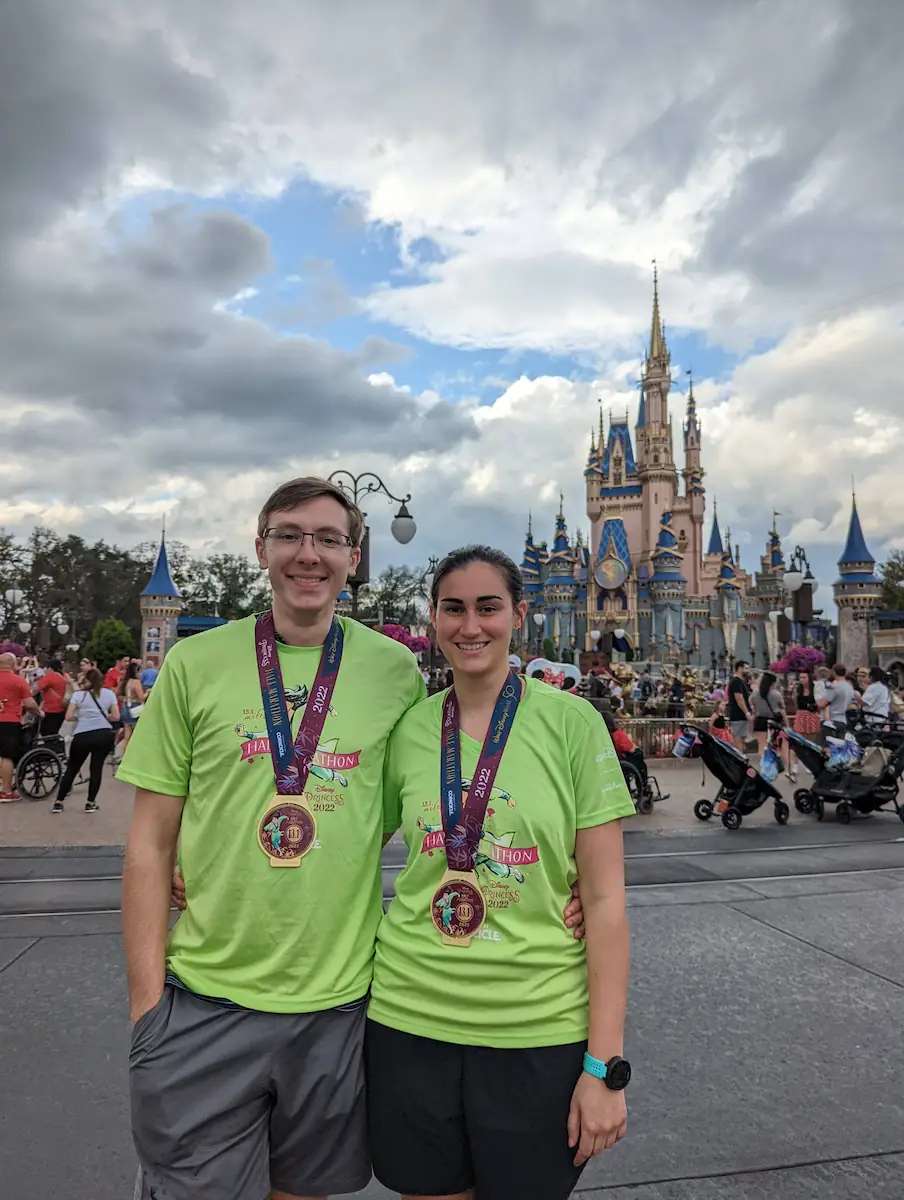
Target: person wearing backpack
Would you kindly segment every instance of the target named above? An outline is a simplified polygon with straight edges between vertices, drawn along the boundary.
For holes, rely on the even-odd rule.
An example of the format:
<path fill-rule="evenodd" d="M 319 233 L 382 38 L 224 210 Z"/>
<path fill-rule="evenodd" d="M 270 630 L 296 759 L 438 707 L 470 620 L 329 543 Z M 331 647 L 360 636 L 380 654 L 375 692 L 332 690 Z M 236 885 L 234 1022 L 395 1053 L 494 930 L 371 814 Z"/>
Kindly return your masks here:
<path fill-rule="evenodd" d="M 82 677 L 80 689 L 73 693 L 66 714 L 66 721 L 75 723 L 67 764 L 52 811 L 58 813 L 64 812 L 64 802 L 81 767 L 90 756 L 89 790 L 85 808 L 86 813 L 98 811 L 96 800 L 100 788 L 104 761 L 112 750 L 115 736 L 112 724 L 120 719 L 117 697 L 113 691 L 103 686 L 103 677 L 97 668 L 89 668 Z"/>

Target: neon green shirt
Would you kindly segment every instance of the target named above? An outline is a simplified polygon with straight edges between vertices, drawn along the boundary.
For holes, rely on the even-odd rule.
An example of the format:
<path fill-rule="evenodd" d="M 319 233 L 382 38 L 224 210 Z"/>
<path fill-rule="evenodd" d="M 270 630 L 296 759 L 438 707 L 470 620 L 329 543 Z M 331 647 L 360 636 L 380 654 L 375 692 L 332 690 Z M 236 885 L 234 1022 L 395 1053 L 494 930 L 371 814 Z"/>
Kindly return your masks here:
<path fill-rule="evenodd" d="M 186 797 L 181 826 L 179 858 L 189 904 L 169 936 L 166 965 L 196 994 L 226 998 L 253 1010 L 303 1013 L 334 1007 L 365 995 L 370 984 L 376 931 L 381 915 L 382 773 L 388 736 L 405 710 L 425 694 L 415 658 L 401 644 L 354 621 L 341 620 L 345 636 L 343 658 L 329 713 L 305 792 L 317 823 L 317 842 L 296 869 L 273 869 L 257 841 L 258 821 L 272 803 L 276 791 L 254 648 L 254 617 L 179 642 L 166 657 L 117 776 L 149 791 Z M 277 646 L 294 733 L 298 727 L 322 649 Z"/>
<path fill-rule="evenodd" d="M 588 1034 L 588 988 L 584 947 L 562 923 L 575 874 L 575 832 L 633 814 L 634 810 L 605 724 L 589 702 L 529 679 L 493 786 L 477 860 L 477 875 L 487 902 L 487 922 L 468 947 L 445 946 L 430 917 L 430 903 L 446 868 L 440 811 L 440 728 L 444 692 L 422 702 L 405 715 L 390 738 L 385 775 L 385 832 L 402 825 L 409 856 L 396 884 L 396 895 L 379 928 L 370 1018 L 395 1029 L 450 1043 L 499 1047 L 537 1047 L 582 1041 Z M 467 786 L 477 762 L 481 745 L 461 733 L 463 783 Z"/>

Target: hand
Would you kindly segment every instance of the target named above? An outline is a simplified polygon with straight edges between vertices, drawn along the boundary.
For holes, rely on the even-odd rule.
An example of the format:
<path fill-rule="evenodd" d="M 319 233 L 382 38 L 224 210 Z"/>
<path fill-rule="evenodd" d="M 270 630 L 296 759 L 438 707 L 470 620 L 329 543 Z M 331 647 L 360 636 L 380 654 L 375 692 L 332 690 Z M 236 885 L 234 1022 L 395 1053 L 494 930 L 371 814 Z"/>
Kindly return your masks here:
<path fill-rule="evenodd" d="M 163 995 L 164 988 L 162 985 L 155 995 L 146 996 L 140 996 L 130 1001 L 130 1018 L 133 1028 L 140 1019 L 154 1008 L 160 1001 Z"/>
<path fill-rule="evenodd" d="M 566 928 L 573 929 L 573 936 L 575 940 L 582 940 L 585 935 L 585 926 L 583 910 L 579 887 L 579 880 L 572 885 L 572 899 L 565 908 L 563 915 Z"/>
<path fill-rule="evenodd" d="M 171 907 L 184 911 L 187 906 L 185 883 L 177 866 L 174 871 L 172 879 L 171 900 Z"/>
<path fill-rule="evenodd" d="M 582 1071 L 573 1093 L 567 1125 L 569 1147 L 577 1147 L 574 1164 L 579 1167 L 592 1157 L 610 1148 L 625 1135 L 627 1120 L 625 1092 L 609 1090 L 603 1081 L 595 1078 Z"/>

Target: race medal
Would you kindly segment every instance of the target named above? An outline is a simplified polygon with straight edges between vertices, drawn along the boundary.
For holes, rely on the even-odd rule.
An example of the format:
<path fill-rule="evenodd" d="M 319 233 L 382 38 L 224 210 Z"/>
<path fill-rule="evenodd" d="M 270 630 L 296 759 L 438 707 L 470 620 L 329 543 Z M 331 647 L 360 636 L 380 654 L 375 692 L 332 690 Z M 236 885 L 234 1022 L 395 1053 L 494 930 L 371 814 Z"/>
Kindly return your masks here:
<path fill-rule="evenodd" d="M 433 896 L 431 903 L 431 916 L 435 926 L 442 935 L 445 944 L 450 945 L 468 946 L 472 937 L 478 934 L 486 919 L 486 903 L 475 872 L 464 873 L 446 870 L 442 883 Z"/>
<path fill-rule="evenodd" d="M 432 895 L 430 916 L 445 944 L 467 946 L 486 921 L 487 905 L 475 871 L 479 844 L 491 792 L 522 694 L 522 681 L 513 672 L 508 675 L 498 696 L 467 796 L 463 792 L 460 750 L 458 701 L 453 687 L 446 696 L 443 708 L 441 730 L 441 812 L 447 868 L 440 886 Z"/>
<path fill-rule="evenodd" d="M 312 847 L 316 840 L 316 823 L 312 813 L 300 798 L 287 798 L 282 801 L 277 797 L 277 803 L 270 807 L 261 819 L 258 828 L 258 843 L 269 859 L 271 867 L 299 867 L 302 858 Z"/>
<path fill-rule="evenodd" d="M 292 740 L 291 723 L 278 658 L 275 628 L 271 611 L 258 616 L 255 627 L 255 645 L 262 698 L 277 794 L 257 826 L 257 841 L 272 867 L 297 867 L 316 842 L 316 823 L 305 796 L 305 789 L 329 709 L 341 662 L 344 637 L 340 623 L 334 618 L 323 647 L 317 671 L 296 737 Z"/>

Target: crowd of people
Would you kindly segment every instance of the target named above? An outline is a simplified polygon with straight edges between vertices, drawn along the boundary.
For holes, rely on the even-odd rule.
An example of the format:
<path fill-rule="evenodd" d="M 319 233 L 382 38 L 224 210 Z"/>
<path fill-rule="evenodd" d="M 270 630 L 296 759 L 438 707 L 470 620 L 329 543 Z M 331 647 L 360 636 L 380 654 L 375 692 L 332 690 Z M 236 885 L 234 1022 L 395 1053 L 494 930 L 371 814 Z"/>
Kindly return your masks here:
<path fill-rule="evenodd" d="M 122 755 L 159 671 L 151 660 L 144 662 L 123 655 L 103 674 L 95 662 L 83 657 L 76 669 L 68 670 L 56 655 L 31 654 L 18 657 L 11 653 L 0 654 L 0 804 L 21 800 L 15 786 L 16 764 L 38 734 L 66 751 L 67 761 L 52 812 L 64 812 L 64 802 L 85 763 L 90 760 L 88 793 L 85 811 L 96 812 L 104 761 L 113 754 L 114 764 Z"/>

